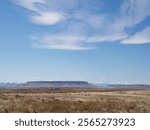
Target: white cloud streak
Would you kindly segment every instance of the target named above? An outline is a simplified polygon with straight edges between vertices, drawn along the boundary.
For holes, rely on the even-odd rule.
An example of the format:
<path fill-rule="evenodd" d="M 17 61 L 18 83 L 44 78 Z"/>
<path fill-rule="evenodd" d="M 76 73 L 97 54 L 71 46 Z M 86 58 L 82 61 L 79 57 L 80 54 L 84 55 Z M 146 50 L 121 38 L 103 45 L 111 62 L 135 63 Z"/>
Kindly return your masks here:
<path fill-rule="evenodd" d="M 53 10 L 53 11 L 48 10 L 44 9 L 43 8 L 39 6 L 39 7 L 37 6 L 38 4 L 42 6 L 42 5 L 45 6 L 45 9 L 47 5 L 48 7 L 48 2 L 45 0 L 15 0 L 17 4 L 18 5 L 30 11 L 36 13 L 36 15 L 34 14 L 33 16 L 33 13 L 31 13 L 29 17 L 31 19 L 29 20 L 36 24 L 43 25 L 53 25 L 57 23 L 65 18 L 63 13 L 58 12 Z"/>
<path fill-rule="evenodd" d="M 57 23 L 61 20 L 65 18 L 64 17 L 62 14 L 54 12 L 49 13 L 45 12 L 40 12 L 40 14 L 35 16 L 31 16 L 30 18 L 32 22 L 37 24 L 44 25 L 53 25 Z"/>
<path fill-rule="evenodd" d="M 125 44 L 141 44 L 150 43 L 150 27 L 149 27 L 145 29 L 140 32 L 137 33 L 132 36 L 131 36 L 128 38 L 123 40 L 122 43 Z"/>
<path fill-rule="evenodd" d="M 87 46 L 86 48 L 85 44 L 83 47 L 83 44 L 86 40 L 86 38 L 81 36 L 72 36 L 66 35 L 68 36 L 64 35 L 65 36 L 61 35 L 59 36 L 57 35 L 51 36 L 45 35 L 47 36 L 43 36 L 38 38 L 39 37 L 34 37 L 34 41 L 35 40 L 38 42 L 32 45 L 34 46 L 32 47 L 36 48 L 40 48 L 53 49 L 68 50 L 86 50 L 93 49 Z"/>

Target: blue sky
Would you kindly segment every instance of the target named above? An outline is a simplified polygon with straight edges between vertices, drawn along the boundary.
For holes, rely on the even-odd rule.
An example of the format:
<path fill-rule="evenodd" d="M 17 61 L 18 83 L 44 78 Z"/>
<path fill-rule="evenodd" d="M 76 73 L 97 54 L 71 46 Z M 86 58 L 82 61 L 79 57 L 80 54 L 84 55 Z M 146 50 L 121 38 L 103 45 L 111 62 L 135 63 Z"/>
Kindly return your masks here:
<path fill-rule="evenodd" d="M 83 80 L 98 83 L 141 83 L 150 84 L 150 0 L 74 0 L 1 0 L 0 3 L 0 82 L 25 82 L 29 80 Z"/>

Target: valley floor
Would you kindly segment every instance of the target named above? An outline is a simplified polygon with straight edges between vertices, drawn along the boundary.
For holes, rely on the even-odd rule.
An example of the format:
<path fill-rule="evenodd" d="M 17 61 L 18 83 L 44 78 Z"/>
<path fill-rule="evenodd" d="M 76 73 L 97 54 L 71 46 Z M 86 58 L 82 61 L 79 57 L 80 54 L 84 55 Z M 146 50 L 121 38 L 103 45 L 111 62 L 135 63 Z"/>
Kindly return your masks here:
<path fill-rule="evenodd" d="M 110 113 L 119 112 L 127 113 L 128 112 L 140 113 L 145 112 L 149 113 L 150 111 L 150 89 L 144 89 L 140 90 L 98 90 L 100 91 L 95 90 L 91 91 L 92 90 L 71 91 L 53 92 L 0 92 L 0 112 L 9 112 L 7 113 L 13 112 L 18 113 L 24 112 L 31 113 L 31 112 L 35 113 L 39 113 L 44 112 L 42 113 L 51 112 L 49 113 L 57 112 L 55 113 L 62 112 L 72 112 L 79 113 L 77 112 L 85 113 L 106 112 Z"/>

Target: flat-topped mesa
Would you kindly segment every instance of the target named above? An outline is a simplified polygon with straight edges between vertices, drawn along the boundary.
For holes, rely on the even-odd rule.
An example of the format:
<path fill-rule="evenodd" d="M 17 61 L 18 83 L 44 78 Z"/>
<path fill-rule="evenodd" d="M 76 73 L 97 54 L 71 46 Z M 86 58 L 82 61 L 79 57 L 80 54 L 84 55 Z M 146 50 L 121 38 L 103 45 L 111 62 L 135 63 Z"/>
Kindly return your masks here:
<path fill-rule="evenodd" d="M 35 86 L 33 87 L 38 86 L 42 86 L 40 87 L 44 86 L 47 87 L 45 86 L 54 87 L 52 86 L 63 87 L 61 86 L 66 87 L 87 87 L 94 86 L 86 81 L 29 81 L 24 85 L 29 86 Z"/>
<path fill-rule="evenodd" d="M 55 83 L 53 84 L 58 83 L 77 83 L 84 84 L 88 84 L 88 82 L 86 81 L 29 81 L 26 83 Z"/>

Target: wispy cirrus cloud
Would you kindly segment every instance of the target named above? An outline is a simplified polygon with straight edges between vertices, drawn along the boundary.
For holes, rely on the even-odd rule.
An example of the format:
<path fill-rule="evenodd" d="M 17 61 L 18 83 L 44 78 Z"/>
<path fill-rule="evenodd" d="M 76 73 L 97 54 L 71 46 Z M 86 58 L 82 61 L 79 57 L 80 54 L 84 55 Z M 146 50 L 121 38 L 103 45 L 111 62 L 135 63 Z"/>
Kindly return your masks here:
<path fill-rule="evenodd" d="M 125 23 L 126 27 L 133 27 L 138 24 L 142 22 L 146 17 L 150 16 L 150 1 L 148 0 L 142 0 L 142 3 L 141 0 L 124 0 L 124 1 L 121 7 L 120 8 L 120 20 L 123 20 Z"/>
<path fill-rule="evenodd" d="M 33 37 L 33 38 L 36 42 L 37 43 L 33 44 L 33 47 L 36 48 L 54 49 L 67 50 L 88 50 L 93 48 L 85 45 L 86 37 L 78 36 L 74 36 L 70 35 L 72 36 L 66 35 L 68 36 L 64 35 L 65 36 L 61 35 L 60 36 L 58 35 L 53 35 L 55 36 L 49 35 L 51 36 L 47 35 L 44 35 L 44 36 L 37 38 L 39 37 Z"/>
<path fill-rule="evenodd" d="M 34 23 L 42 25 L 53 25 L 60 21 L 60 20 L 64 19 L 64 16 L 62 14 L 54 12 L 50 13 L 51 12 L 46 13 L 48 12 L 40 12 L 40 14 L 35 16 L 30 16 L 31 21 Z"/>
<path fill-rule="evenodd" d="M 49 6 L 49 2 L 45 0 L 14 0 L 16 4 L 26 9 L 32 13 L 29 13 L 29 17 L 30 21 L 36 24 L 43 25 L 53 25 L 62 20 L 63 18 L 64 20 L 64 14 L 62 12 L 54 10 L 50 10 L 50 7 L 47 6 Z"/>
<path fill-rule="evenodd" d="M 150 27 L 146 28 L 143 30 L 139 32 L 138 32 L 132 36 L 131 36 L 128 38 L 123 40 L 122 43 L 125 44 L 141 44 L 150 43 Z"/>
<path fill-rule="evenodd" d="M 104 1 L 100 0 L 40 0 L 29 0 L 31 1 L 23 0 L 14 0 L 16 4 L 30 11 L 29 16 L 29 20 L 34 24 L 41 26 L 46 26 L 52 29 L 56 30 L 56 33 L 46 32 L 44 30 L 38 36 L 34 36 L 36 40 L 34 38 L 34 47 L 39 48 L 55 49 L 72 50 L 86 50 L 94 48 L 92 43 L 113 42 L 119 42 L 124 44 L 134 43 L 140 43 L 138 42 L 147 43 L 143 39 L 148 40 L 147 33 L 150 30 L 146 28 L 142 31 L 138 31 L 141 33 L 134 32 L 133 36 L 132 36 L 126 32 L 126 29 L 133 29 L 146 19 L 146 18 L 150 16 L 150 1 L 148 0 L 133 0 L 123 0 L 119 6 L 118 11 L 114 12 L 110 12 L 106 11 L 105 6 L 108 4 Z M 54 25 L 58 28 L 51 28 L 51 25 Z M 139 35 L 143 38 L 138 39 Z M 61 24 L 63 24 L 63 29 L 61 25 Z"/>

